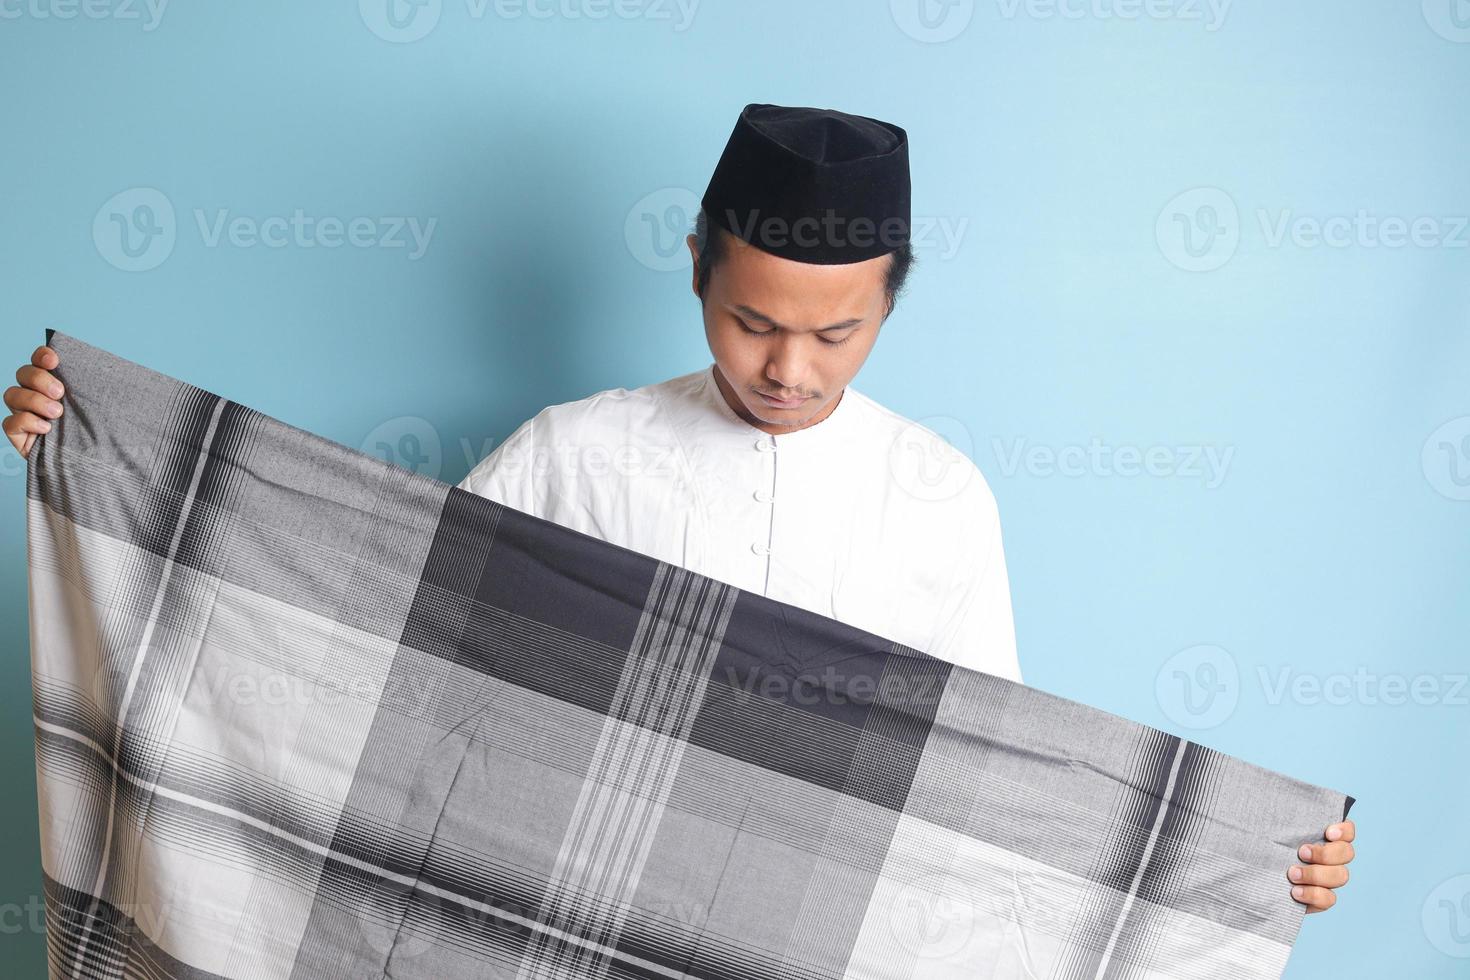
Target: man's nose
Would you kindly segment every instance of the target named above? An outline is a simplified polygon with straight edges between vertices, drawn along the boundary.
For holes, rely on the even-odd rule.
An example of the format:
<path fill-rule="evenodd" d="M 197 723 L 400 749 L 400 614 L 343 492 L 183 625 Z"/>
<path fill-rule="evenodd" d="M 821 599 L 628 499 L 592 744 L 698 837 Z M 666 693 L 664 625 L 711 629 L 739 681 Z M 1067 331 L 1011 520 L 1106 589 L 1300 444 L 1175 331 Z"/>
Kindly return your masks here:
<path fill-rule="evenodd" d="M 765 372 L 769 381 L 786 393 L 798 392 L 802 391 L 802 385 L 807 373 L 803 356 L 788 343 L 780 346 L 772 353 Z"/>

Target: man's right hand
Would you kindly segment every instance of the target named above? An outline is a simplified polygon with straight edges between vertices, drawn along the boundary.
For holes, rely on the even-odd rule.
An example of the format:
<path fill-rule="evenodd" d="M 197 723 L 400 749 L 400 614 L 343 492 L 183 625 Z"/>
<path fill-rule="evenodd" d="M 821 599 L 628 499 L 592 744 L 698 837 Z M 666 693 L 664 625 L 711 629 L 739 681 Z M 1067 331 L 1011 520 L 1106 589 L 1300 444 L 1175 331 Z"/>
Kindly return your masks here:
<path fill-rule="evenodd" d="M 37 437 L 51 429 L 51 421 L 62 414 L 61 398 L 64 392 L 61 382 L 51 373 L 59 364 L 59 356 L 54 349 L 44 345 L 37 348 L 29 363 L 19 368 L 16 375 L 19 385 L 6 389 L 3 396 L 4 404 L 12 411 L 0 424 L 5 434 L 23 457 L 27 456 Z"/>

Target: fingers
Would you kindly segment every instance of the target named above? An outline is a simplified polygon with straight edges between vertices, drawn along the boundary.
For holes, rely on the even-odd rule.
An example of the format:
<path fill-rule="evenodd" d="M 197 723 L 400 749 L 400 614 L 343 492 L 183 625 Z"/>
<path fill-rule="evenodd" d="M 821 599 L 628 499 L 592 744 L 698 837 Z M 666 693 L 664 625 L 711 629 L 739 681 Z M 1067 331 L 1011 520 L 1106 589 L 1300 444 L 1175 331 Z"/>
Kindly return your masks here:
<path fill-rule="evenodd" d="M 59 356 L 55 350 L 43 344 L 33 352 L 29 364 L 23 366 L 15 373 L 19 386 L 6 389 L 3 396 L 4 404 L 14 413 L 0 420 L 0 425 L 9 441 L 23 457 L 27 456 L 37 437 L 49 431 L 52 424 L 50 420 L 60 417 L 63 410 L 60 400 L 64 394 L 64 386 L 52 372 L 59 364 Z"/>
<path fill-rule="evenodd" d="M 1332 907 L 1336 902 L 1336 895 L 1331 889 L 1317 886 L 1299 885 L 1291 887 L 1292 898 L 1307 906 L 1306 913 L 1320 912 Z"/>
<path fill-rule="evenodd" d="M 20 413 L 5 417 L 0 422 L 0 426 L 11 443 L 23 457 L 27 456 L 39 433 L 49 430 L 50 423 L 29 413 Z"/>
<path fill-rule="evenodd" d="M 1349 878 L 1349 869 L 1343 866 L 1321 865 L 1311 865 L 1307 866 L 1293 865 L 1288 871 L 1288 879 L 1296 884 L 1319 886 L 1327 888 L 1337 888 L 1346 884 Z"/>
<path fill-rule="evenodd" d="M 55 350 L 46 345 L 42 345 L 36 349 L 31 358 L 31 364 L 49 370 L 56 368 L 59 363 L 59 356 Z"/>
<path fill-rule="evenodd" d="M 1348 820 L 1328 826 L 1324 836 L 1327 840 L 1351 842 L 1355 839 L 1355 822 Z"/>
<path fill-rule="evenodd" d="M 1304 864 L 1290 866 L 1287 875 L 1292 884 L 1291 890 L 1292 898 L 1307 906 L 1306 914 L 1324 911 L 1334 905 L 1337 899 L 1333 890 L 1346 884 L 1349 878 L 1349 870 L 1345 866 L 1354 856 L 1351 840 L 1353 828 L 1334 825 L 1329 830 L 1339 829 L 1341 839 L 1323 844 L 1303 844 L 1297 854 Z"/>
<path fill-rule="evenodd" d="M 64 395 L 64 388 L 60 381 L 49 371 L 43 368 L 32 365 L 24 365 L 16 371 L 17 381 L 25 387 L 52 398 L 59 399 Z"/>
<path fill-rule="evenodd" d="M 1305 863 L 1332 865 L 1341 865 L 1349 862 L 1356 856 L 1352 843 L 1338 841 L 1322 844 L 1302 844 L 1298 851 L 1298 857 Z"/>
<path fill-rule="evenodd" d="M 40 419 L 56 419 L 62 414 L 63 408 L 61 402 L 50 398 L 30 388 L 13 386 L 4 391 L 4 403 L 15 414 L 29 413 Z"/>

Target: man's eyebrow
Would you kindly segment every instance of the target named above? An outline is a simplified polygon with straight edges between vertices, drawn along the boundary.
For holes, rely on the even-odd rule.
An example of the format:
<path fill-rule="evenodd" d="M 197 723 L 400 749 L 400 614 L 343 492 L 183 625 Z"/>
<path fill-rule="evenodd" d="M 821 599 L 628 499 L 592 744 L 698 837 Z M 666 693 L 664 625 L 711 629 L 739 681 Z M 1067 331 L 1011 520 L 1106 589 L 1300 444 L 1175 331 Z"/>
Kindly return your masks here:
<path fill-rule="evenodd" d="M 737 304 L 730 308 L 747 318 L 778 329 L 788 329 L 770 317 L 744 304 Z M 851 318 L 843 321 L 819 328 L 816 332 L 828 332 L 858 326 L 863 322 L 863 318 Z"/>

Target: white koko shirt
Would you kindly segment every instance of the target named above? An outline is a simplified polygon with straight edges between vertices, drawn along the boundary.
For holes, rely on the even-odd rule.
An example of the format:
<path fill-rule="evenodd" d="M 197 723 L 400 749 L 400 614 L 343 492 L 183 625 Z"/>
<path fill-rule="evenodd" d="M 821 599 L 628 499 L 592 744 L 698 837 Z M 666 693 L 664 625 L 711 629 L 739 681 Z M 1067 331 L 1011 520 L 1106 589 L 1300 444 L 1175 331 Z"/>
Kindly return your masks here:
<path fill-rule="evenodd" d="M 635 389 L 616 388 L 542 409 L 471 470 L 458 486 L 520 510 L 753 592 L 830 617 L 963 666 L 1021 682 L 997 506 L 987 483 L 972 462 L 934 432 L 883 407 L 848 384 L 829 417 L 810 427 L 772 437 L 737 416 L 717 390 L 713 363 L 701 370 Z"/>

